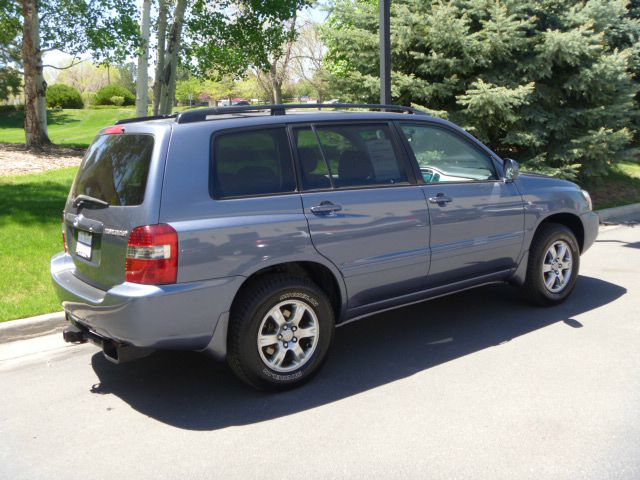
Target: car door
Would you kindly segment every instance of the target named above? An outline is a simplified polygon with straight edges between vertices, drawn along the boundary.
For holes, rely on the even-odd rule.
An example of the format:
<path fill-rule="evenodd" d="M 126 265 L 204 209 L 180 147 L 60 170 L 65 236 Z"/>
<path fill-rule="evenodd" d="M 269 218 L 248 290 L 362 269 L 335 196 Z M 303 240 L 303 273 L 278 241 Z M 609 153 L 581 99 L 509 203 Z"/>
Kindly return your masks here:
<path fill-rule="evenodd" d="M 338 267 L 344 277 L 349 297 L 348 304 L 349 309 L 400 296 L 424 287 L 429 266 L 428 233 L 429 228 L 428 211 L 420 187 L 416 185 L 411 169 L 391 126 L 385 123 L 363 124 L 324 124 L 292 128 L 292 137 L 298 162 L 302 202 L 312 241 L 316 249 Z"/>
<path fill-rule="evenodd" d="M 429 207 L 431 230 L 430 234 L 431 262 L 428 286 L 438 286 L 504 271 L 514 268 L 522 248 L 524 224 L 524 209 L 522 197 L 513 183 L 503 181 L 491 155 L 460 132 L 444 126 L 423 122 L 407 123 L 399 124 L 404 138 L 418 166 L 424 183 L 422 189 Z"/>

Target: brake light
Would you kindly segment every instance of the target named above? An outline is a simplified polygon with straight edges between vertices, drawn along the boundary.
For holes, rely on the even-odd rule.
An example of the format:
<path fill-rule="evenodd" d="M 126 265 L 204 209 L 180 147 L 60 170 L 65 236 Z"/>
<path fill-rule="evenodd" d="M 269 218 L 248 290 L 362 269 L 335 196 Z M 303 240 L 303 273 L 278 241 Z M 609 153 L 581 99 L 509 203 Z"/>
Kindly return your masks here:
<path fill-rule="evenodd" d="M 109 127 L 104 131 L 104 134 L 122 134 L 126 131 L 125 130 L 124 126 L 120 125 L 117 125 Z"/>
<path fill-rule="evenodd" d="M 68 248 L 66 230 L 66 225 L 64 219 L 64 214 L 63 214 L 61 226 L 61 230 L 63 243 L 65 253 L 68 253 L 69 249 Z"/>
<path fill-rule="evenodd" d="M 166 224 L 157 224 L 137 227 L 131 233 L 128 244 L 126 259 L 126 281 L 144 284 L 167 284 L 176 283 L 177 279 L 178 255 L 178 235 L 174 228 Z"/>

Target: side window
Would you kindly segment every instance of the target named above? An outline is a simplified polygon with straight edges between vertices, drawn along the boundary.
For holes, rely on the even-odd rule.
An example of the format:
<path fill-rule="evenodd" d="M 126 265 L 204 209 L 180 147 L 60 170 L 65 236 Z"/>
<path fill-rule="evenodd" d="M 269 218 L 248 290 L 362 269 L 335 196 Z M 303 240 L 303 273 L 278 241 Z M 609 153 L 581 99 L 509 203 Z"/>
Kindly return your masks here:
<path fill-rule="evenodd" d="M 269 194 L 286 193 L 295 191 L 295 179 L 287 136 L 284 128 L 274 128 L 262 130 L 254 130 L 218 135 L 214 137 L 212 181 L 215 198 L 264 195 Z"/>
<path fill-rule="evenodd" d="M 407 182 L 406 172 L 400 160 L 396 155 L 389 128 L 384 125 L 364 125 L 330 126 L 323 125 L 316 128 L 322 151 L 327 164 L 328 174 L 334 188 L 340 188 L 358 186 L 389 185 Z"/>
<path fill-rule="evenodd" d="M 302 186 L 303 190 L 323 189 L 332 188 L 329 170 L 322 155 L 315 133 L 310 127 L 294 129 L 294 134 L 300 167 Z"/>
<path fill-rule="evenodd" d="M 431 126 L 410 124 L 403 124 L 402 130 L 418 162 L 424 180 L 429 183 L 444 182 L 476 181 L 497 179 L 493 163 L 490 157 L 486 155 L 456 135 L 441 128 Z"/>

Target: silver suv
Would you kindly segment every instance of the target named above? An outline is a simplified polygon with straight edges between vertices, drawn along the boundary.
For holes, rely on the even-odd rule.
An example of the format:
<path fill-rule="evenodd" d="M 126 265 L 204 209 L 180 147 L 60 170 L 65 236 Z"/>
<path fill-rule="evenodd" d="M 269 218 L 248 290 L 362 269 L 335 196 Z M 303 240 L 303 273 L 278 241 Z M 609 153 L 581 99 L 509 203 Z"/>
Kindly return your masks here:
<path fill-rule="evenodd" d="M 52 257 L 51 273 L 70 325 L 63 335 L 68 342 L 94 341 L 112 361 L 123 362 L 159 349 L 199 350 L 227 360 L 239 378 L 261 389 L 286 389 L 304 382 L 320 369 L 330 347 L 335 326 L 383 311 L 489 283 L 506 282 L 522 287 L 526 296 L 537 305 L 552 305 L 564 301 L 575 286 L 581 254 L 594 243 L 599 223 L 587 193 L 571 182 L 533 174 L 519 174 L 516 161 L 501 158 L 458 126 L 404 106 L 330 105 L 247 106 L 190 110 L 171 117 L 126 120 L 101 131 L 87 152 L 69 194 L 63 217 L 64 252 Z"/>

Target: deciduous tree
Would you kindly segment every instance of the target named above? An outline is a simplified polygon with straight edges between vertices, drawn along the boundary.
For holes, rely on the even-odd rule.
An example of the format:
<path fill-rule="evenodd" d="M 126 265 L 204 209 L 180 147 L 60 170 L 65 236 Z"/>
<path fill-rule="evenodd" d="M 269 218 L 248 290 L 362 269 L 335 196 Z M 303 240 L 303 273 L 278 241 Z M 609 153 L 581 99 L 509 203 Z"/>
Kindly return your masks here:
<path fill-rule="evenodd" d="M 98 60 L 123 58 L 137 43 L 138 38 L 135 6 L 129 0 L 22 0 L 22 43 L 22 61 L 24 69 L 25 113 L 25 130 L 27 146 L 37 148 L 50 143 L 47 132 L 46 113 L 46 83 L 44 79 L 42 57 L 44 52 L 52 50 L 60 50 L 73 55 L 89 52 Z"/>

